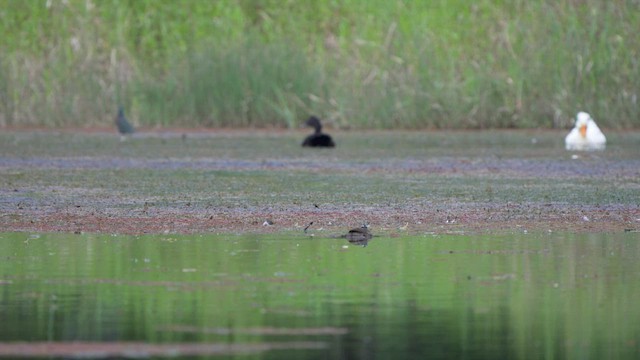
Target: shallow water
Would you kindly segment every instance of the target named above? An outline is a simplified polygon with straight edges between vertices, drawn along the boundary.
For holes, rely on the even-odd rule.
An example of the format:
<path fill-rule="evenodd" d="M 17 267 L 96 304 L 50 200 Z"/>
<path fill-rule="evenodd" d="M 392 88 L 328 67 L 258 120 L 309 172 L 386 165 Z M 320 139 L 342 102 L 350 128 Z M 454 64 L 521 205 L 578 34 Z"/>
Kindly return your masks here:
<path fill-rule="evenodd" d="M 502 235 L 498 236 L 432 235 L 372 239 L 366 247 L 350 244 L 346 240 L 292 235 L 266 235 L 128 236 L 6 233 L 0 235 L 0 356 L 65 357 L 187 357 L 191 355 L 233 357 L 246 353 L 255 358 L 291 359 L 486 358 L 534 359 L 547 358 L 634 359 L 640 355 L 640 236 L 633 232 L 580 235 L 560 233 Z M 29 342 L 31 346 L 17 349 L 16 342 Z"/>

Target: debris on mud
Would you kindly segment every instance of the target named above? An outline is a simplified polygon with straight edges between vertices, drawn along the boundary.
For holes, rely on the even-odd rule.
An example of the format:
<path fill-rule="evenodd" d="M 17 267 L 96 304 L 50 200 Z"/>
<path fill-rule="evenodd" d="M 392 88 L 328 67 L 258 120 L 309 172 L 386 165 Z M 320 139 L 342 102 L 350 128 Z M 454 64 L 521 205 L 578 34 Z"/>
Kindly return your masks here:
<path fill-rule="evenodd" d="M 612 134 L 612 144 L 605 152 L 582 154 L 579 160 L 572 160 L 554 133 L 536 133 L 537 143 L 531 143 L 527 132 L 481 133 L 373 133 L 366 137 L 353 133 L 336 133 L 344 145 L 332 153 L 308 152 L 297 144 L 298 135 L 279 132 L 239 131 L 233 132 L 189 135 L 190 146 L 185 147 L 181 136 L 144 135 L 122 144 L 110 136 L 90 133 L 64 133 L 53 136 L 34 132 L 4 132 L 0 139 L 0 230 L 15 231 L 145 234 L 150 233 L 271 233 L 292 231 L 310 233 L 312 224 L 318 227 L 314 233 L 339 233 L 355 219 L 366 218 L 377 227 L 376 235 L 487 232 L 567 231 L 574 232 L 631 232 L 638 228 L 640 216 L 637 193 L 640 159 L 636 145 L 640 134 Z M 382 143 L 384 147 L 371 148 L 369 143 Z M 367 235 L 354 233 L 353 237 L 366 239 Z"/>

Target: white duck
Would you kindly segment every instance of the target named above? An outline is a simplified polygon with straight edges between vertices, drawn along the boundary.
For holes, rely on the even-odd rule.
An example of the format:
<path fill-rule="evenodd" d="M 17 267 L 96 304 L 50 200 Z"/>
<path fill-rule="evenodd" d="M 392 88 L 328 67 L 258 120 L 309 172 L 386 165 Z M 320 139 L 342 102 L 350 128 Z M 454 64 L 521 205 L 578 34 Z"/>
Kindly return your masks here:
<path fill-rule="evenodd" d="M 606 142 L 606 138 L 590 115 L 585 112 L 579 112 L 576 117 L 575 125 L 571 132 L 566 136 L 565 140 L 566 150 L 601 150 L 605 148 Z"/>

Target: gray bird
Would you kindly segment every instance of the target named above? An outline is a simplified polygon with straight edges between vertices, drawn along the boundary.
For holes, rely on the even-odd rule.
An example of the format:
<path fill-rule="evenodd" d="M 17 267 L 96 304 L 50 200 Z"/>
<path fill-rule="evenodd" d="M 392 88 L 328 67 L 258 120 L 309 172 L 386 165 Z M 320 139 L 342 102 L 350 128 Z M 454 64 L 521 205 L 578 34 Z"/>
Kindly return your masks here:
<path fill-rule="evenodd" d="M 121 134 L 121 140 L 124 140 L 126 135 L 133 134 L 135 131 L 134 127 L 131 125 L 125 116 L 123 107 L 119 107 L 118 112 L 118 114 L 115 120 L 116 125 L 120 134 Z"/>

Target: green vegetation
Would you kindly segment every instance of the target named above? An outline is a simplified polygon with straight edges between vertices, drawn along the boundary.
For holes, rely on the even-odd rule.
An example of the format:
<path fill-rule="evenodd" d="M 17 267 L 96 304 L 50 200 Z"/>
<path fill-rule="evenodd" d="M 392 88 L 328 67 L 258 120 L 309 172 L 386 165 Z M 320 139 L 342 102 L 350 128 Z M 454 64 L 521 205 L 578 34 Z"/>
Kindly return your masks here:
<path fill-rule="evenodd" d="M 294 127 L 310 113 L 317 113 L 335 127 L 420 128 L 567 127 L 578 110 L 590 111 L 605 128 L 639 127 L 640 49 L 640 4 L 636 1 L 470 1 L 460 0 L 409 1 L 392 0 L 294 1 L 268 0 L 184 1 L 112 1 L 0 0 L 0 125 L 66 126 L 109 125 L 119 104 L 123 104 L 136 125 L 264 127 Z"/>

